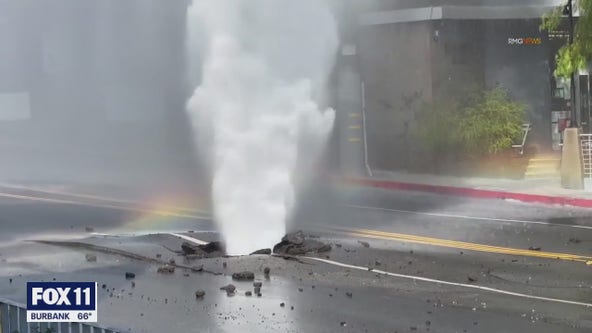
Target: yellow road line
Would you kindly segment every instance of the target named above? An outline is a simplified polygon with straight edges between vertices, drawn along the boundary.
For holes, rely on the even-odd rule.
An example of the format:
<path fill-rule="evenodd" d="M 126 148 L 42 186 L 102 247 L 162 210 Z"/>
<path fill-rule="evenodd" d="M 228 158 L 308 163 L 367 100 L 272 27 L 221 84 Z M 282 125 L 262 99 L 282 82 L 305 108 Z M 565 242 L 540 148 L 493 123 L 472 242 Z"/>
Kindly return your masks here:
<path fill-rule="evenodd" d="M 361 126 L 359 125 L 353 125 L 349 126 L 349 129 L 361 129 Z"/>
<path fill-rule="evenodd" d="M 359 142 L 362 140 L 359 138 L 349 138 L 348 141 L 351 142 Z"/>
<path fill-rule="evenodd" d="M 350 235 L 370 238 L 390 240 L 413 243 L 452 248 L 468 250 L 491 253 L 513 255 L 563 260 L 585 263 L 592 266 L 592 257 L 572 254 L 558 253 L 520 249 L 487 245 L 482 244 L 457 241 L 428 237 L 371 230 L 361 229 L 343 229 Z"/>

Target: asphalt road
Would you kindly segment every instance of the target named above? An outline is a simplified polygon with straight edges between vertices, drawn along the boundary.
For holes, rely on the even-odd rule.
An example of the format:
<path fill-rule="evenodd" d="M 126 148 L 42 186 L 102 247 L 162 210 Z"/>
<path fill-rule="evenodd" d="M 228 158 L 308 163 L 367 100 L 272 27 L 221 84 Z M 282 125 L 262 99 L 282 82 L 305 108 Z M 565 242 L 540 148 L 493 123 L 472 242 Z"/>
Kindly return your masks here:
<path fill-rule="evenodd" d="M 301 198 L 301 205 L 290 227 L 303 230 L 334 246 L 329 253 L 292 260 L 266 255 L 188 260 L 175 252 L 186 239 L 208 241 L 218 239 L 214 224 L 200 213 L 189 210 L 155 210 L 139 201 L 73 196 L 68 194 L 4 188 L 0 200 L 0 297 L 24 304 L 26 280 L 93 280 L 106 287 L 99 292 L 99 319 L 101 325 L 122 331 L 143 332 L 427 332 L 588 332 L 592 330 L 592 210 L 526 204 L 500 200 L 470 199 L 411 192 L 399 192 L 339 186 L 331 189 L 308 191 Z M 263 284 L 261 297 L 245 296 L 244 291 L 253 290 L 252 282 L 233 282 L 230 275 L 240 270 L 252 270 Z M 156 269 L 172 258 L 179 265 L 173 275 L 158 274 Z M 218 288 L 229 283 L 236 284 L 237 292 L 232 298 Z M 134 288 L 124 277 L 125 272 L 135 272 Z M 203 265 L 206 272 L 196 273 L 183 267 Z M 193 294 L 198 288 L 207 292 L 203 300 L 197 300 Z M 35 243 L 32 239 L 61 240 L 59 244 Z M 97 254 L 97 262 L 87 262 L 84 256 L 89 253 Z M 263 267 L 270 267 L 272 273 L 267 280 L 263 273 Z"/>

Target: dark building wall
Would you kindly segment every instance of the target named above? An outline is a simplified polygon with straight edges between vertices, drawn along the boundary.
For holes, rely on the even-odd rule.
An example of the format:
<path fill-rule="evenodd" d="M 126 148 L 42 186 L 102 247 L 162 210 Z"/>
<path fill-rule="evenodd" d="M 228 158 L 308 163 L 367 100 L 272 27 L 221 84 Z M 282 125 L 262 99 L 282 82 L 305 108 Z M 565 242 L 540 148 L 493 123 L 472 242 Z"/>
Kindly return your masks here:
<path fill-rule="evenodd" d="M 362 79 L 365 83 L 365 98 L 367 111 L 368 149 L 370 163 L 374 168 L 385 169 L 393 169 L 407 167 L 411 158 L 415 157 L 410 148 L 414 141 L 412 134 L 416 116 L 415 111 L 422 100 L 432 100 L 432 73 L 431 64 L 432 30 L 431 22 L 412 23 L 369 26 L 360 27 L 358 38 L 359 65 Z"/>
<path fill-rule="evenodd" d="M 551 144 L 551 100 L 552 92 L 551 86 L 553 54 L 555 50 L 551 50 L 547 36 L 539 31 L 540 20 L 495 20 L 482 22 L 486 28 L 485 42 L 485 73 L 486 83 L 488 87 L 500 86 L 508 90 L 512 98 L 527 105 L 527 119 L 533 126 L 530 144 L 538 144 L 540 149 L 549 149 Z M 510 44 L 507 38 L 541 38 L 541 45 L 528 45 Z"/>
<path fill-rule="evenodd" d="M 452 100 L 456 101 L 464 99 L 469 91 L 483 85 L 484 79 L 485 54 L 484 45 L 484 28 L 481 21 L 464 20 L 460 21 L 443 20 L 433 22 L 433 42 L 432 63 L 433 77 L 432 81 L 433 91 L 433 102 Z"/>

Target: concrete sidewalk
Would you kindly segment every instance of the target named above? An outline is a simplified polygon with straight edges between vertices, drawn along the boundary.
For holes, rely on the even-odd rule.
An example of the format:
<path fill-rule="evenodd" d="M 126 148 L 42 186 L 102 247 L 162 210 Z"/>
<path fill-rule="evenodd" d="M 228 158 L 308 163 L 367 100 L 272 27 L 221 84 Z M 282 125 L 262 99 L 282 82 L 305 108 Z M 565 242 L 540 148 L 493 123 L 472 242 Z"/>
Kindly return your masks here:
<path fill-rule="evenodd" d="M 513 180 L 508 179 L 476 178 L 432 175 L 428 174 L 415 174 L 403 172 L 396 172 L 375 170 L 372 177 L 343 177 L 349 183 L 386 189 L 401 190 L 408 190 L 428 192 L 471 197 L 486 198 L 511 199 L 527 202 L 535 202 L 549 204 L 567 205 L 592 208 L 592 193 L 584 190 L 571 190 L 562 188 L 559 178 Z"/>

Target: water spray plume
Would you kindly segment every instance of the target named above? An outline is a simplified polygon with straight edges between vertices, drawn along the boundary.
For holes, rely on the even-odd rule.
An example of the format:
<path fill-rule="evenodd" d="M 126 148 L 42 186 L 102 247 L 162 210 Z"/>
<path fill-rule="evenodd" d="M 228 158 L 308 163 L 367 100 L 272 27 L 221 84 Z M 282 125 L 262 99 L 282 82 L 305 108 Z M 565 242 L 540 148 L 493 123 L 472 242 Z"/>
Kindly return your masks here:
<path fill-rule="evenodd" d="M 258 249 L 272 247 L 286 232 L 286 223 L 295 204 L 296 178 L 301 179 L 300 166 L 310 164 L 323 148 L 334 123 L 335 115 L 333 110 L 320 108 L 319 103 L 333 65 L 337 44 L 337 35 L 335 21 L 327 7 L 319 0 L 294 1 L 290 0 L 199 0 L 189 8 L 188 19 L 189 39 L 201 35 L 204 43 L 200 83 L 188 103 L 188 110 L 197 133 L 198 142 L 211 166 L 214 215 L 224 238 L 228 254 L 245 254 Z M 209 133 L 209 140 L 200 140 L 205 132 Z M 189 41 L 188 46 L 195 45 L 195 41 Z"/>

